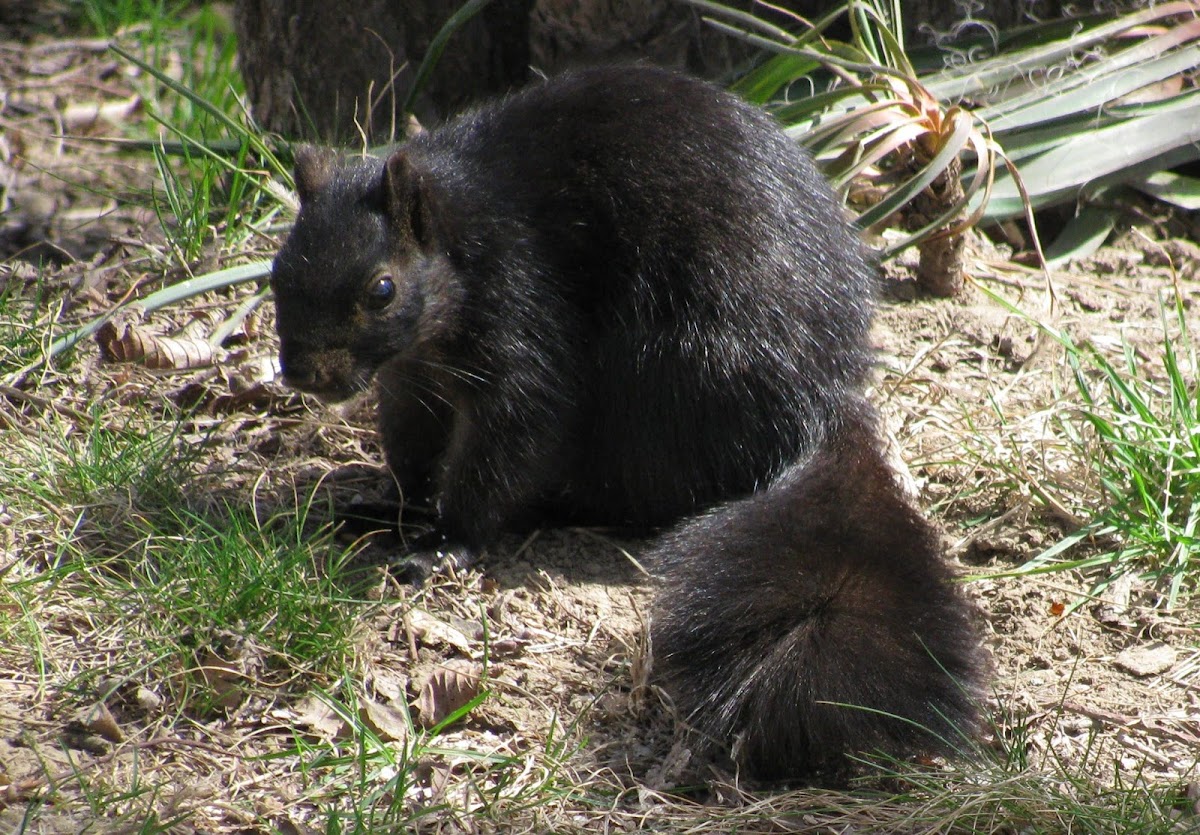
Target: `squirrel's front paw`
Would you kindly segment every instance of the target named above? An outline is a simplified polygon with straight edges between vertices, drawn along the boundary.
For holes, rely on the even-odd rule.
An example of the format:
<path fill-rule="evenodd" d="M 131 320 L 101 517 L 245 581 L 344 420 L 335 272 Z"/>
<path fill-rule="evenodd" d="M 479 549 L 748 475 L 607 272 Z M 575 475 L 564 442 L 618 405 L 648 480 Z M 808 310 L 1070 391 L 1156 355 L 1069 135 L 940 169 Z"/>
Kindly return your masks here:
<path fill-rule="evenodd" d="M 384 500 L 379 502 L 366 501 L 352 502 L 335 509 L 334 520 L 343 534 L 355 538 L 381 531 L 402 534 L 406 527 L 426 527 L 433 512 L 429 507 Z"/>
<path fill-rule="evenodd" d="M 400 581 L 414 585 L 422 585 L 432 574 L 452 573 L 467 568 L 475 562 L 478 556 L 477 551 L 459 543 L 452 543 L 439 531 L 431 531 L 416 538 L 412 543 L 412 551 L 387 562 L 389 572 Z"/>

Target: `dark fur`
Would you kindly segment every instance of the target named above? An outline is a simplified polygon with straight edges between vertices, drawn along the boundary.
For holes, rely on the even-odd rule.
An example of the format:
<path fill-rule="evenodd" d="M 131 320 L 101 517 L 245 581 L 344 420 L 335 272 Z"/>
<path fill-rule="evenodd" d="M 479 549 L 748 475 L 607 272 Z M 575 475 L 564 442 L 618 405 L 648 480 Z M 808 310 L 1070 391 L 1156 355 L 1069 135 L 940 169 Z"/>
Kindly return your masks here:
<path fill-rule="evenodd" d="M 933 533 L 900 496 L 880 459 L 861 393 L 871 360 L 866 342 L 872 304 L 873 271 L 810 160 L 760 112 L 705 84 L 666 71 L 621 66 L 571 74 L 467 114 L 398 148 L 386 159 L 338 159 L 310 149 L 296 163 L 303 209 L 273 271 L 284 374 L 296 385 L 337 399 L 379 380 L 381 432 L 388 462 L 406 498 L 432 498 L 445 539 L 472 554 L 514 522 L 548 512 L 579 522 L 645 527 L 669 524 L 731 498 L 755 495 L 704 516 L 665 538 L 654 554 L 665 583 L 653 624 L 656 664 L 694 723 L 718 737 L 744 729 L 747 762 L 764 775 L 790 775 L 840 760 L 846 752 L 880 747 L 896 754 L 945 748 L 882 717 L 813 704 L 823 698 L 892 710 L 944 732 L 949 721 L 972 727 L 975 709 L 930 657 L 971 688 L 980 680 L 977 639 L 963 600 L 948 583 Z M 381 277 L 394 281 L 395 295 L 384 307 L 371 300 Z"/>
<path fill-rule="evenodd" d="M 964 746 L 977 729 L 977 686 L 982 670 L 976 627 L 939 554 L 938 534 L 903 498 L 864 413 L 846 415 L 817 453 L 786 471 L 765 491 L 706 513 L 664 537 L 651 560 L 664 577 L 653 614 L 653 651 L 657 670 L 684 715 L 707 737 L 740 746 L 739 758 L 758 776 L 784 778 L 818 768 L 833 772 L 845 770 L 847 751 L 877 751 L 900 757 L 915 751 L 948 753 Z"/>

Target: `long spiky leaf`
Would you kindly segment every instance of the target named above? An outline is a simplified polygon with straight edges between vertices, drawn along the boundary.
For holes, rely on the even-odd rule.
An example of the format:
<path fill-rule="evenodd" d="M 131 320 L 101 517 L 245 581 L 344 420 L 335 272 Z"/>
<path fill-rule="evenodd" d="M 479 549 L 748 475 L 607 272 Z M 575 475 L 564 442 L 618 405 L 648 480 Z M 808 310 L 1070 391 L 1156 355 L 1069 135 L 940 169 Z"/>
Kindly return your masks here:
<path fill-rule="evenodd" d="M 954 127 L 931 160 L 913 177 L 892 191 L 888 196 L 859 217 L 857 222 L 864 228 L 868 228 L 883 220 L 902 207 L 944 173 L 970 140 L 970 135 L 973 128 L 969 118 L 964 115 L 954 120 Z"/>
<path fill-rule="evenodd" d="M 1164 54 L 1160 50 L 1143 53 L 1139 48 L 1130 48 L 1120 55 L 1098 62 L 1096 66 L 1075 72 L 1049 89 L 1038 89 L 982 109 L 976 113 L 980 119 L 987 121 L 995 132 L 1000 133 L 1029 125 L 1042 123 L 1081 112 L 1091 112 L 1102 105 L 1135 91 L 1188 71 L 1200 64 L 1200 44 Z M 1189 38 L 1200 37 L 1200 20 L 1190 28 Z M 1177 34 L 1186 27 L 1180 26 L 1170 34 Z"/>
<path fill-rule="evenodd" d="M 150 75 L 169 89 L 208 113 L 233 136 L 247 140 L 262 159 L 269 164 L 273 172 L 290 184 L 290 173 L 259 134 L 236 121 L 203 97 L 152 65 L 118 46 L 110 45 L 112 51 Z"/>
<path fill-rule="evenodd" d="M 452 35 L 490 4 L 491 0 L 468 0 L 451 15 L 434 36 L 429 45 L 415 74 L 413 82 L 402 106 L 402 113 L 407 114 L 411 113 L 417 98 L 424 89 Z"/>
<path fill-rule="evenodd" d="M 1035 70 L 1057 64 L 1075 53 L 1117 36 L 1133 28 L 1181 15 L 1195 16 L 1196 8 L 1192 0 L 1162 4 L 1117 18 L 1089 25 L 1087 21 L 1074 21 L 1068 34 L 1059 40 L 1022 50 L 1016 56 L 1006 53 L 944 72 L 927 83 L 928 89 L 940 99 L 954 101 L 973 96 L 1030 76 Z"/>

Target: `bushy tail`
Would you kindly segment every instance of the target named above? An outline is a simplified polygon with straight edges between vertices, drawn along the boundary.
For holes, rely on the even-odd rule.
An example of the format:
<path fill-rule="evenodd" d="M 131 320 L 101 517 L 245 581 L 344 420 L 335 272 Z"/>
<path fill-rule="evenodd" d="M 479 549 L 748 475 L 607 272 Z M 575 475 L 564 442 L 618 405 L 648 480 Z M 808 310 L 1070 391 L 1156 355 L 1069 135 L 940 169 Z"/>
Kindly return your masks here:
<path fill-rule="evenodd" d="M 812 458 L 789 469 L 766 490 L 709 512 L 666 535 L 650 557 L 652 570 L 662 578 L 652 617 L 653 669 L 690 725 L 731 750 L 749 772 L 763 779 L 789 779 L 821 772 L 843 773 L 851 764 L 847 754 L 879 752 L 896 757 L 950 752 L 979 729 L 978 708 L 987 668 L 972 608 L 952 582 L 934 529 L 905 499 L 882 453 L 872 418 L 864 413 L 845 423 Z"/>

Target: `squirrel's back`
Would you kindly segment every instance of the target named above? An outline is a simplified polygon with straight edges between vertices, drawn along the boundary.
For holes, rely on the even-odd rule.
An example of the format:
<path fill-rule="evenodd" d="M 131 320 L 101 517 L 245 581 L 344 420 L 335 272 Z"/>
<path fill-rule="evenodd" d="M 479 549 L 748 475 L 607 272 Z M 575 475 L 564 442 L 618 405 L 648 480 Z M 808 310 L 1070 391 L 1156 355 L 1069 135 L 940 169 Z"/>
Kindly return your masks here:
<path fill-rule="evenodd" d="M 860 391 L 871 360 L 865 344 L 875 290 L 873 272 L 838 203 L 810 160 L 762 111 L 695 79 L 653 68 L 610 67 L 574 73 L 485 106 L 408 143 L 414 164 L 426 164 L 464 224 L 461 269 L 489 277 L 479 307 L 504 312 L 525 304 L 545 308 L 572 322 L 562 346 L 548 336 L 488 324 L 487 331 L 514 339 L 546 339 L 547 361 L 562 371 L 560 381 L 574 399 L 557 506 L 580 521 L 659 525 L 764 484 L 814 444 L 847 395 Z M 496 262 L 508 251 L 521 269 Z"/>

